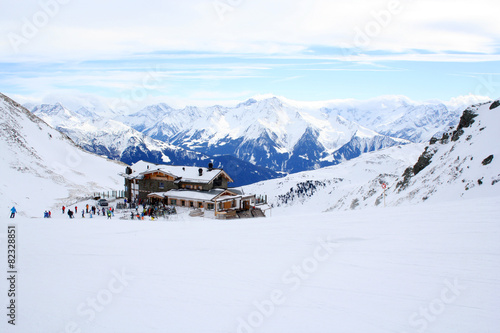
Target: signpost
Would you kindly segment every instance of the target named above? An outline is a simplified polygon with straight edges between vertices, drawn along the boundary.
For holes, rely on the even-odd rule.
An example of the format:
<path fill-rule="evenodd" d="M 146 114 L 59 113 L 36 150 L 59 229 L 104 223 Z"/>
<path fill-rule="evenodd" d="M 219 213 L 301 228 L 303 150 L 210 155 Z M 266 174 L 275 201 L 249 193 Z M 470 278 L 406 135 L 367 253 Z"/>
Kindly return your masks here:
<path fill-rule="evenodd" d="M 386 183 L 382 183 L 382 185 L 381 185 L 383 189 L 384 206 L 385 208 L 386 206 L 386 202 L 385 198 L 386 194 L 384 193 L 386 193 L 386 189 L 387 187 Z"/>

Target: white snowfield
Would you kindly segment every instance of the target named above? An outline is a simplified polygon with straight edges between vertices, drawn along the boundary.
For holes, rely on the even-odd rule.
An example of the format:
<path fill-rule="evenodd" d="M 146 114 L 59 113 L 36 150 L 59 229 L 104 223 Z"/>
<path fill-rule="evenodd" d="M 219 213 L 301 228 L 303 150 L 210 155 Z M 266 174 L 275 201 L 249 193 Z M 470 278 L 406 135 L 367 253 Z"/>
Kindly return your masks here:
<path fill-rule="evenodd" d="M 7 224 L 15 223 L 17 232 L 17 305 L 15 326 L 8 324 L 7 309 L 4 305 L 0 332 L 104 332 L 138 333 L 149 332 L 223 333 L 276 332 L 408 333 L 421 332 L 451 333 L 494 332 L 500 331 L 500 222 L 500 196 L 443 203 L 424 203 L 420 205 L 297 215 L 234 221 L 221 221 L 188 217 L 174 221 L 107 220 L 103 217 L 69 219 L 59 211 L 52 219 L 22 218 L 2 219 L 0 260 L 6 264 Z M 2 303 L 6 305 L 8 281 L 0 282 Z"/>

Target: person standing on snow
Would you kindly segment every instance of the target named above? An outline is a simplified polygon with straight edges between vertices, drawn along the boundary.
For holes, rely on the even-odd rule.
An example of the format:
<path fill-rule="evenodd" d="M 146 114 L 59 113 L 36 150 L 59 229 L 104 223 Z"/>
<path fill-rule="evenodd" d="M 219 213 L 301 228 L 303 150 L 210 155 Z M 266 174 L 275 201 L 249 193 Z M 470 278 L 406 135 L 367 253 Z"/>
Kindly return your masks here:
<path fill-rule="evenodd" d="M 17 213 L 17 211 L 15 207 L 13 206 L 11 209 L 11 213 L 10 218 L 14 218 L 16 213 Z"/>
<path fill-rule="evenodd" d="M 76 205 L 75 207 L 75 213 L 77 213 L 77 211 L 78 207 Z"/>
<path fill-rule="evenodd" d="M 62 214 L 66 213 L 65 212 L 65 208 L 66 208 L 63 204 L 62 209 Z"/>

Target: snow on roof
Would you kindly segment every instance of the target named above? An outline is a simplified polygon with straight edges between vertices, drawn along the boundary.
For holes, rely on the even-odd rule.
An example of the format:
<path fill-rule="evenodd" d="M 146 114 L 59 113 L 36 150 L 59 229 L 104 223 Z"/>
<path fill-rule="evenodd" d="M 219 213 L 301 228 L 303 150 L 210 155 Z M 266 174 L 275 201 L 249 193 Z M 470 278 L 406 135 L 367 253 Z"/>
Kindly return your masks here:
<path fill-rule="evenodd" d="M 182 182 L 201 183 L 208 183 L 222 173 L 231 181 L 233 181 L 222 169 L 214 168 L 211 170 L 205 167 L 186 166 L 163 165 L 146 162 L 141 160 L 131 165 L 132 173 L 131 175 L 122 175 L 130 179 L 142 179 L 145 174 L 151 173 L 159 171 L 174 177 L 182 179 Z M 202 172 L 200 176 L 200 168 Z"/>
<path fill-rule="evenodd" d="M 178 199 L 184 199 L 204 201 L 212 201 L 218 197 L 221 193 L 227 192 L 235 194 L 229 190 L 221 189 L 213 189 L 209 191 L 205 191 L 187 190 L 181 189 L 177 190 L 173 189 L 166 192 L 162 192 L 152 193 L 147 196 L 154 197 L 166 197 Z M 239 198 L 239 195 L 233 195 L 231 196 L 224 196 L 224 198 Z"/>

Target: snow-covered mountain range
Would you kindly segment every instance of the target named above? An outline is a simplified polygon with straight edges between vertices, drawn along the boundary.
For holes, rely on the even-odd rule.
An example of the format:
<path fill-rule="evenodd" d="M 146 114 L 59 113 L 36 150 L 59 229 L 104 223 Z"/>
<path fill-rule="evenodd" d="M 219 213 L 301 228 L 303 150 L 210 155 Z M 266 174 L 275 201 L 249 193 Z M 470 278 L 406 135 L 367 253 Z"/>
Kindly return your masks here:
<path fill-rule="evenodd" d="M 248 184 L 265 179 L 270 179 L 278 177 L 278 173 L 242 160 L 230 155 L 209 156 L 203 153 L 185 149 L 171 144 L 154 139 L 116 120 L 104 118 L 94 113 L 89 113 L 93 116 L 88 117 L 88 113 L 81 109 L 77 112 L 68 109 L 59 103 L 54 105 L 44 104 L 37 106 L 32 106 L 32 112 L 58 130 L 66 134 L 80 146 L 90 152 L 129 164 L 135 163 L 140 160 L 145 160 L 153 163 L 183 165 L 207 166 L 210 161 L 217 167 L 223 167 L 235 180 L 234 186 L 239 186 Z"/>
<path fill-rule="evenodd" d="M 215 106 L 206 108 L 188 107 L 176 110 L 164 104 L 148 107 L 130 115 L 121 117 L 121 121 L 154 138 L 188 149 L 211 154 L 231 154 L 243 160 L 278 171 L 292 173 L 337 164 L 342 161 L 351 159 L 363 153 L 406 143 L 428 141 L 435 133 L 444 131 L 457 124 L 460 113 L 465 108 L 463 100 L 446 105 L 441 102 L 418 103 L 401 96 L 387 96 L 367 101 L 343 100 L 320 103 L 303 103 L 275 97 L 263 98 L 259 100 L 251 99 L 234 107 Z"/>
<path fill-rule="evenodd" d="M 131 115 L 121 118 L 123 122 L 152 137 L 187 149 L 204 152 L 208 154 L 231 154 L 243 160 L 275 170 L 290 173 L 317 168 L 353 158 L 362 153 L 409 142 L 378 133 L 325 108 L 303 107 L 292 102 L 274 97 L 259 100 L 251 99 L 234 107 L 215 106 L 203 109 L 191 106 L 177 111 L 165 105 L 151 106 Z M 152 115 L 161 121 L 152 121 L 147 115 Z"/>
<path fill-rule="evenodd" d="M 308 103 L 292 101 L 285 98 L 269 97 L 248 100 L 233 107 L 214 106 L 205 108 L 193 106 L 177 109 L 164 104 L 152 105 L 127 115 L 107 111 L 100 115 L 97 108 L 73 106 L 77 111 L 71 111 L 60 104 L 50 105 L 29 105 L 31 110 L 48 123 L 62 131 L 87 150 L 129 163 L 142 159 L 158 163 L 163 162 L 177 164 L 199 165 L 209 158 L 217 160 L 218 156 L 234 159 L 233 163 L 251 170 L 253 165 L 261 167 L 250 172 L 255 175 L 252 182 L 276 177 L 276 172 L 292 173 L 332 165 L 357 157 L 364 153 L 411 142 L 423 142 L 457 124 L 463 104 L 476 97 L 466 98 L 445 104 L 438 102 L 417 103 L 400 96 L 387 96 L 366 101 L 342 100 L 317 103 Z"/>
<path fill-rule="evenodd" d="M 385 204 L 393 206 L 430 200 L 435 202 L 498 195 L 500 191 L 500 148 L 500 102 L 496 101 L 471 106 L 464 111 L 457 126 L 437 137 L 432 138 L 427 146 L 423 144 L 409 144 L 369 153 L 341 164 L 312 171 L 298 173 L 279 179 L 262 182 L 245 187 L 248 192 L 257 193 L 266 193 L 270 202 L 276 209 L 292 214 L 299 210 L 313 208 L 322 210 L 353 209 L 381 206 Z M 382 184 L 386 184 L 385 199 Z"/>

